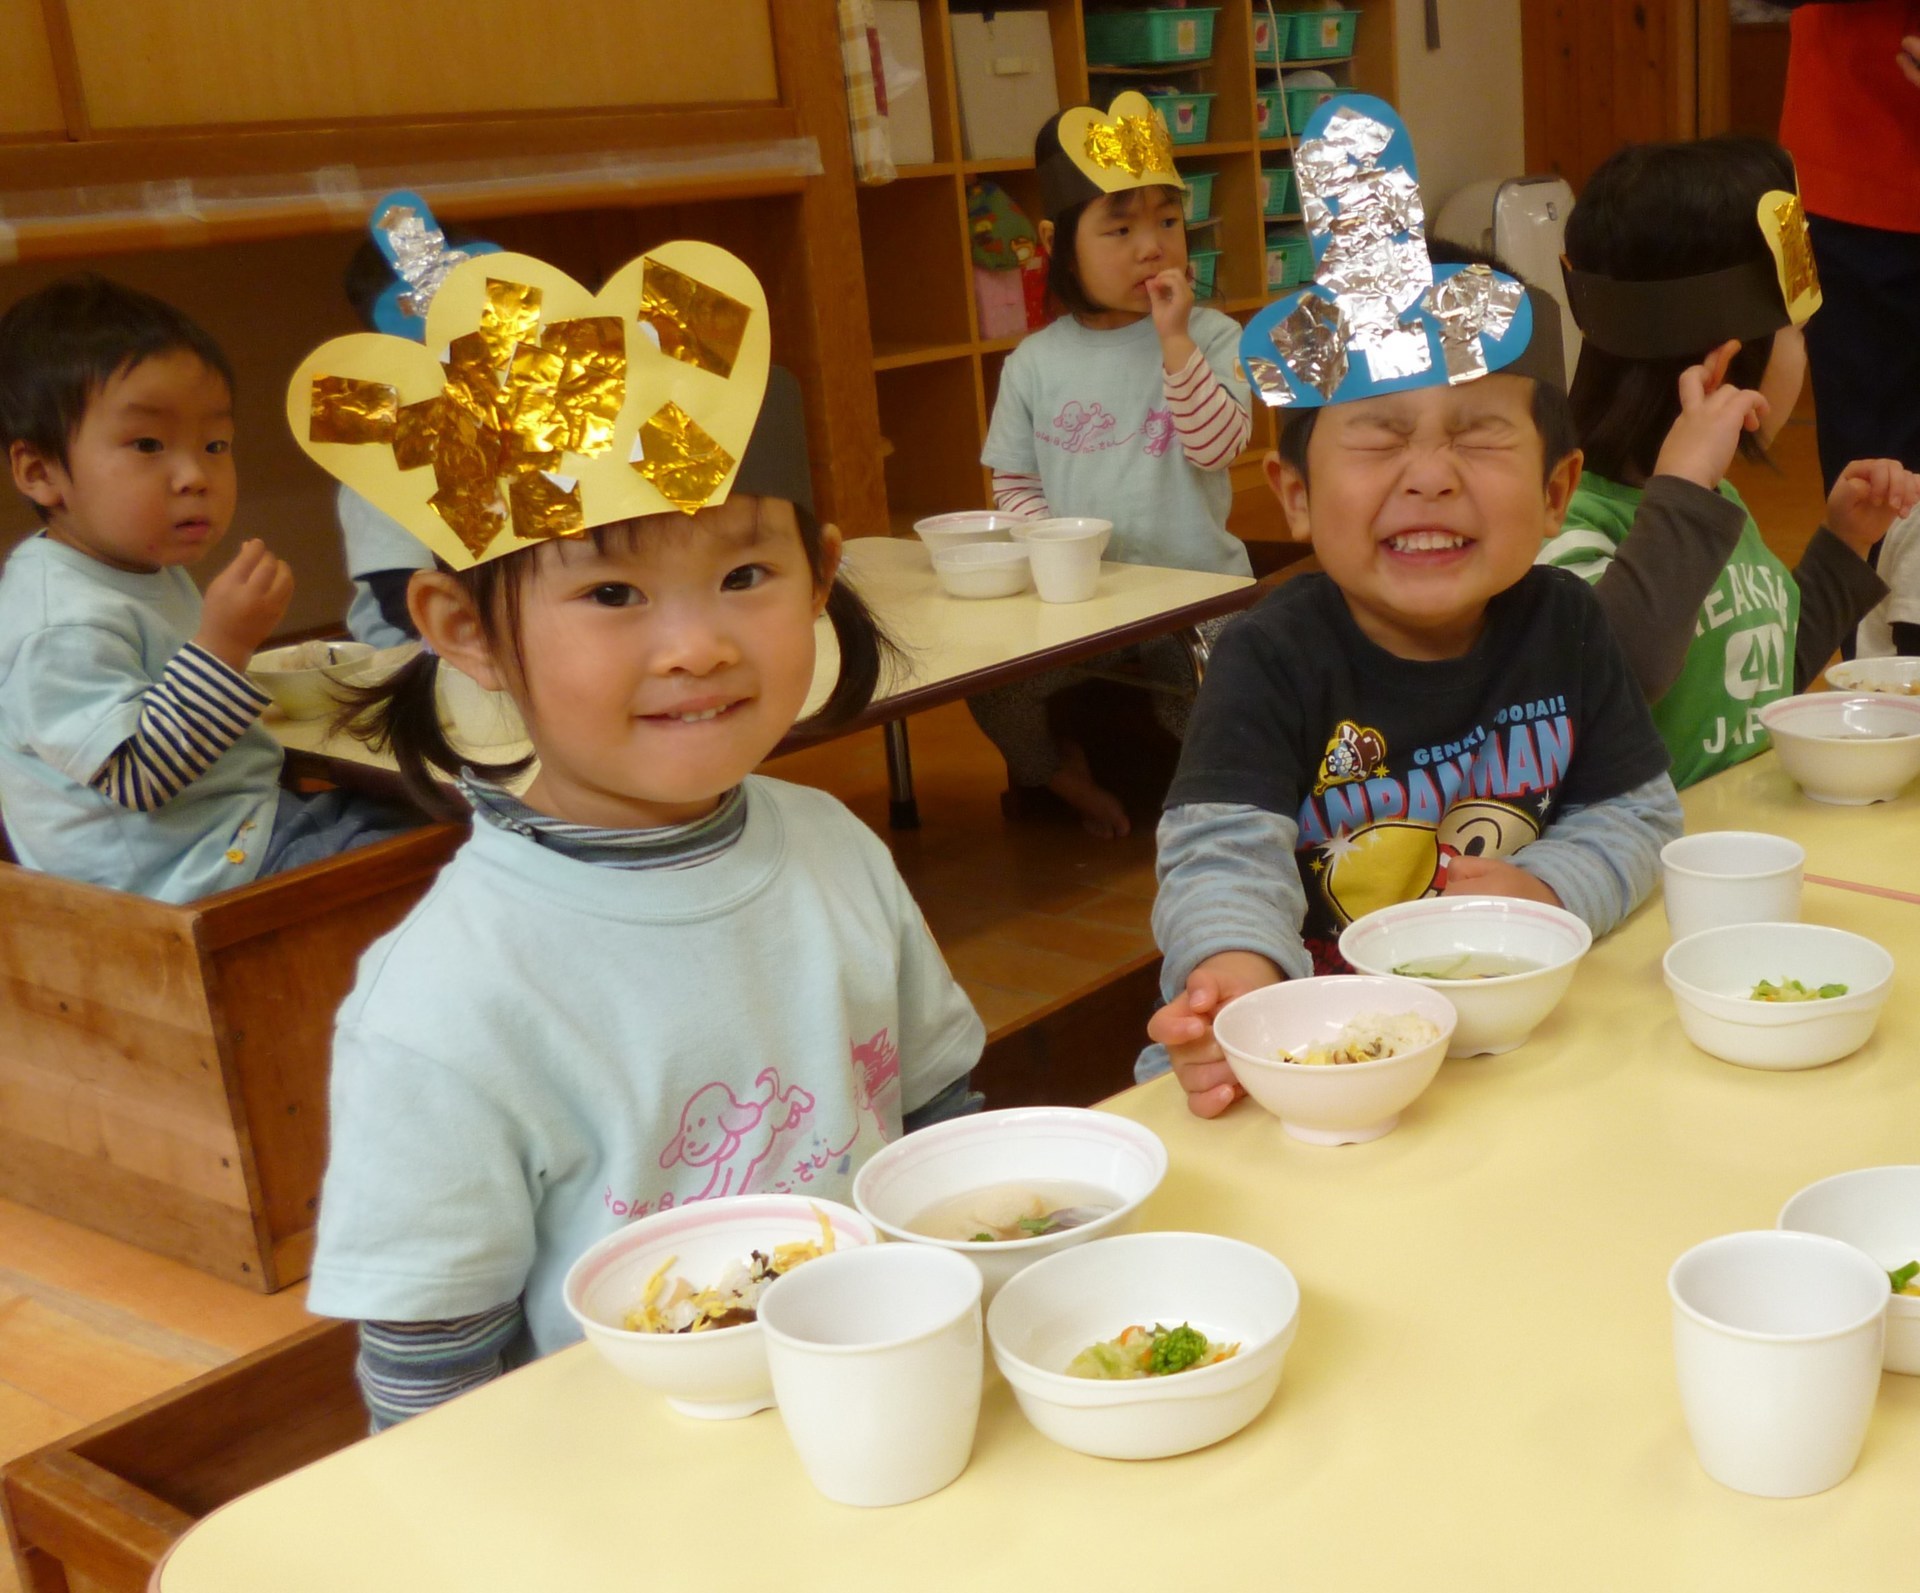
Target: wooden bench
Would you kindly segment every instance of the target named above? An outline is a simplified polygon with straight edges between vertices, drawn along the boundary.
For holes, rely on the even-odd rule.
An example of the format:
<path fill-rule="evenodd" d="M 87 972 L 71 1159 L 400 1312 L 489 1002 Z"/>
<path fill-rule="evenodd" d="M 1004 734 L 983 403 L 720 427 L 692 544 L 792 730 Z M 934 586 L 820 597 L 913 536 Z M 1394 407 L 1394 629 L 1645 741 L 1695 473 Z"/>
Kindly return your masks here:
<path fill-rule="evenodd" d="M 409 911 L 465 835 L 463 826 L 437 824 L 179 907 L 0 863 L 0 1195 L 269 1293 L 307 1275 L 325 1155 L 328 1062 L 334 1013 L 350 989 L 361 952 Z"/>
<path fill-rule="evenodd" d="M 365 1437 L 368 1422 L 353 1376 L 358 1334 L 354 1323 L 325 1321 L 8 1464 L 0 1474 L 0 1505 L 25 1593 L 144 1593 L 161 1558 L 194 1522 L 236 1497 Z"/>

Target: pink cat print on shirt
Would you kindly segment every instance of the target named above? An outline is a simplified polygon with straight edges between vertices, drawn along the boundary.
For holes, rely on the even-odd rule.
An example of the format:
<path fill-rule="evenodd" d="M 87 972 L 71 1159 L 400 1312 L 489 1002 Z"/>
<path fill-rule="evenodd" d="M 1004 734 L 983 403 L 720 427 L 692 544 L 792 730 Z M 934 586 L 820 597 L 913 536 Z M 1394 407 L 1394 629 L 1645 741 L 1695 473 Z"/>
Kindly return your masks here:
<path fill-rule="evenodd" d="M 1175 432 L 1174 418 L 1171 408 L 1149 409 L 1142 429 L 1143 451 L 1150 457 L 1158 458 L 1165 455 L 1173 439 Z"/>
<path fill-rule="evenodd" d="M 767 1158 L 777 1138 L 802 1123 L 815 1107 L 814 1096 L 798 1087 L 783 1090 L 777 1070 L 769 1066 L 756 1077 L 757 1098 L 743 1102 L 723 1083 L 706 1084 L 689 1099 L 681 1114 L 679 1131 L 659 1159 L 662 1169 L 683 1163 L 692 1168 L 710 1169 L 705 1188 L 683 1199 L 700 1200 L 747 1192 L 755 1172 Z"/>
<path fill-rule="evenodd" d="M 1067 453 L 1082 454 L 1105 451 L 1139 441 L 1142 451 L 1152 458 L 1165 456 L 1176 433 L 1171 409 L 1149 409 L 1142 425 L 1124 433 L 1119 431 L 1119 418 L 1098 402 L 1084 404 L 1070 399 L 1050 422 L 1035 431 L 1036 440 Z"/>

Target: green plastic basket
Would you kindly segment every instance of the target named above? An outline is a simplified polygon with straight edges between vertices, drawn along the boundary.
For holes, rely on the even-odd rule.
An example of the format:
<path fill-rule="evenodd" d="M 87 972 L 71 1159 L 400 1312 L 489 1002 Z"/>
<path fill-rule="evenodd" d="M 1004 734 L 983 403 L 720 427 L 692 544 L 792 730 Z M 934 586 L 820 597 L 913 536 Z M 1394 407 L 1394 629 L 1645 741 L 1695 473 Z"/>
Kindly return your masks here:
<path fill-rule="evenodd" d="M 1353 10 L 1300 12 L 1281 14 L 1278 21 L 1287 26 L 1287 58 L 1292 61 L 1308 61 L 1347 57 L 1352 55 L 1359 13 Z"/>
<path fill-rule="evenodd" d="M 1255 96 L 1255 109 L 1256 137 L 1260 139 L 1278 138 L 1286 132 L 1283 122 L 1284 109 L 1281 90 L 1277 88 L 1261 89 Z"/>
<path fill-rule="evenodd" d="M 1263 215 L 1270 218 L 1291 215 L 1299 209 L 1294 170 L 1290 165 L 1262 166 L 1259 180 Z"/>
<path fill-rule="evenodd" d="M 1195 297 L 1202 300 L 1215 298 L 1218 267 L 1222 251 L 1218 249 L 1191 250 L 1188 258 L 1192 271 Z"/>
<path fill-rule="evenodd" d="M 1277 64 L 1285 57 L 1287 41 L 1290 37 L 1290 22 L 1285 13 L 1270 17 L 1259 0 L 1254 0 L 1251 41 L 1254 61 L 1259 64 Z"/>
<path fill-rule="evenodd" d="M 1297 230 L 1270 228 L 1266 236 L 1266 282 L 1268 291 L 1275 292 L 1296 287 L 1306 282 L 1312 275 L 1312 257 L 1311 246 L 1306 236 Z"/>
<path fill-rule="evenodd" d="M 1214 21 L 1218 8 L 1181 9 L 1091 12 L 1085 16 L 1085 35 L 1088 60 L 1093 65 L 1152 65 L 1208 60 L 1212 52 Z"/>
<path fill-rule="evenodd" d="M 1195 94 L 1155 94 L 1147 96 L 1166 122 L 1172 142 L 1177 145 L 1203 143 L 1207 140 L 1211 106 L 1216 94 L 1210 92 Z"/>
<path fill-rule="evenodd" d="M 1208 221 L 1212 214 L 1212 193 L 1216 172 L 1188 172 L 1182 173 L 1187 185 L 1183 200 L 1184 219 L 1190 226 Z"/>

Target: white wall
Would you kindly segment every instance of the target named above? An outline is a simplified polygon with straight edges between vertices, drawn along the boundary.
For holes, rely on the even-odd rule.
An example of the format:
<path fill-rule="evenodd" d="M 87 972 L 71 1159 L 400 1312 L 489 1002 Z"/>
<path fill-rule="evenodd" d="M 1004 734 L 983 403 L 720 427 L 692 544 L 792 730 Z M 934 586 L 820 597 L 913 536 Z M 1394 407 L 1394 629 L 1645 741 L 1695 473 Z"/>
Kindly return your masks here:
<path fill-rule="evenodd" d="M 1425 45 L 1425 0 L 1395 0 L 1399 108 L 1413 138 L 1420 169 L 1423 197 L 1430 220 L 1458 189 L 1477 179 L 1518 176 L 1525 171 L 1520 0 L 1438 0 L 1441 48 L 1430 52 Z"/>

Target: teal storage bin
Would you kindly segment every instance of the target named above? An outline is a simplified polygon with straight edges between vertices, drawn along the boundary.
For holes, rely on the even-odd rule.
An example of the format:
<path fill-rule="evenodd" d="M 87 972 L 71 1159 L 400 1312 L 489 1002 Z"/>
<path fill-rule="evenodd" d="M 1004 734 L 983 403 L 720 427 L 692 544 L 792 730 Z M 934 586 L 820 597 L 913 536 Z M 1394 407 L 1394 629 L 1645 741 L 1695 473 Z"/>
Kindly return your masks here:
<path fill-rule="evenodd" d="M 1290 61 L 1310 61 L 1349 57 L 1353 52 L 1359 12 L 1352 10 L 1298 12 L 1280 15 L 1279 21 L 1287 26 L 1286 54 Z"/>
<path fill-rule="evenodd" d="M 1296 137 L 1301 135 L 1307 122 L 1318 108 L 1326 101 L 1361 98 L 1359 91 L 1342 88 L 1288 88 L 1281 91 L 1285 95 L 1288 126 L 1283 128 L 1276 114 L 1273 132 L 1258 135 L 1264 137 L 1278 137 L 1289 131 Z"/>
<path fill-rule="evenodd" d="M 1212 214 L 1212 192 L 1216 173 L 1210 172 L 1183 172 L 1187 187 L 1183 200 L 1184 218 L 1188 225 L 1196 225 L 1208 221 Z"/>
<path fill-rule="evenodd" d="M 1085 34 L 1088 62 L 1093 65 L 1149 65 L 1204 61 L 1212 55 L 1214 21 L 1218 8 L 1192 9 L 1155 9 L 1109 12 L 1089 12 L 1085 18 Z"/>
<path fill-rule="evenodd" d="M 1171 140 L 1175 145 L 1201 143 L 1207 140 L 1211 105 L 1216 94 L 1209 92 L 1196 94 L 1178 93 L 1157 93 L 1146 96 L 1166 121 Z"/>
<path fill-rule="evenodd" d="M 1277 292 L 1302 285 L 1310 279 L 1313 265 L 1311 246 L 1305 234 L 1297 229 L 1269 228 L 1266 235 L 1266 284 L 1269 292 Z"/>
<path fill-rule="evenodd" d="M 1278 87 L 1262 89 L 1257 92 L 1255 99 L 1255 132 L 1258 139 L 1276 138 L 1284 135 L 1282 91 Z"/>
<path fill-rule="evenodd" d="M 1290 19 L 1285 14 L 1269 15 L 1260 0 L 1253 0 L 1251 39 L 1253 60 L 1258 64 L 1276 64 L 1285 58 L 1290 31 Z"/>
<path fill-rule="evenodd" d="M 1188 258 L 1192 270 L 1195 299 L 1205 300 L 1216 297 L 1218 265 L 1222 251 L 1218 249 L 1191 250 Z"/>
<path fill-rule="evenodd" d="M 1294 170 L 1288 165 L 1262 166 L 1260 177 L 1261 206 L 1263 215 L 1270 218 L 1290 215 L 1299 209 Z"/>

